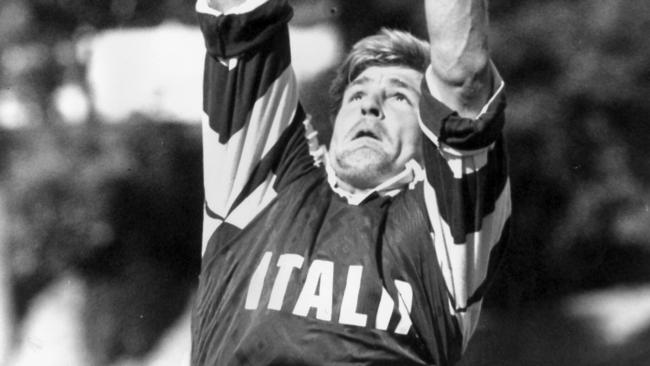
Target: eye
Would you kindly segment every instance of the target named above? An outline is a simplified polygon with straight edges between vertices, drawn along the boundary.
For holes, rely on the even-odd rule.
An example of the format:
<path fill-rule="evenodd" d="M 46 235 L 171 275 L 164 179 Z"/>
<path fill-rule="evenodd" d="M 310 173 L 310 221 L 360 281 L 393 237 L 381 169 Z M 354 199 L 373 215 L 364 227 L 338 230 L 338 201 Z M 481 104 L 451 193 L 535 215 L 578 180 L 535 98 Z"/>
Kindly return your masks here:
<path fill-rule="evenodd" d="M 405 94 L 397 92 L 392 95 L 392 97 L 393 99 L 400 102 L 405 102 L 409 104 L 411 104 L 411 101 Z"/>
<path fill-rule="evenodd" d="M 355 92 L 349 97 L 348 101 L 351 102 L 361 100 L 363 96 L 363 93 L 361 92 Z"/>

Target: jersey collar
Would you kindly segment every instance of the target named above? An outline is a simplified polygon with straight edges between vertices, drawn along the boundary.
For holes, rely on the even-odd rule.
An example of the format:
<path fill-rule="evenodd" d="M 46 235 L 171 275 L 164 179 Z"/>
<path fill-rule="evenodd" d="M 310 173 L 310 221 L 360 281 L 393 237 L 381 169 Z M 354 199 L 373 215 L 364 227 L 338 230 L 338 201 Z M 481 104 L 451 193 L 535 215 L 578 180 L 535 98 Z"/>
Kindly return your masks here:
<path fill-rule="evenodd" d="M 323 158 L 329 185 L 334 192 L 346 200 L 349 204 L 358 205 L 374 194 L 381 196 L 386 196 L 393 197 L 405 189 L 413 189 L 417 183 L 424 180 L 424 171 L 418 162 L 412 159 L 407 162 L 404 170 L 373 188 L 369 190 L 357 193 L 351 193 L 341 188 L 339 184 L 340 178 L 336 176 L 333 168 L 331 165 L 328 154 L 324 154 Z"/>

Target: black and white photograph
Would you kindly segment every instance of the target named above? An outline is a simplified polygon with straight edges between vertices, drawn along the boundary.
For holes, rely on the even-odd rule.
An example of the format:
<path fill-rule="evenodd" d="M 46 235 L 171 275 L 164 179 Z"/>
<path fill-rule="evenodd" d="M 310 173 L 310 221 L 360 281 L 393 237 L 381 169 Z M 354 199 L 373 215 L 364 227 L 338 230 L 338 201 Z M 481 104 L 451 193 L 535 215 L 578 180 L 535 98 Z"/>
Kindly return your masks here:
<path fill-rule="evenodd" d="M 650 3 L 641 1 L 585 0 L 0 0 L 0 366 L 314 366 L 318 365 L 541 366 L 650 366 L 650 14 Z"/>

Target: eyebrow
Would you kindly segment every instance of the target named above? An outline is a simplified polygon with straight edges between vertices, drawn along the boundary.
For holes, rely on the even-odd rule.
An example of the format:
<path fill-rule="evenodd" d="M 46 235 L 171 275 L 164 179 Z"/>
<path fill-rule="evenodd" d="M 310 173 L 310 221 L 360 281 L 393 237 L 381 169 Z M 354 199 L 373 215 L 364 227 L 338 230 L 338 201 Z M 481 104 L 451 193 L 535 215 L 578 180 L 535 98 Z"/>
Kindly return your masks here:
<path fill-rule="evenodd" d="M 389 85 L 407 89 L 419 94 L 419 90 L 398 78 L 392 77 L 388 79 Z M 349 85 L 349 87 L 358 85 L 362 85 L 367 83 L 373 81 L 373 79 L 367 76 L 366 76 L 355 79 Z"/>

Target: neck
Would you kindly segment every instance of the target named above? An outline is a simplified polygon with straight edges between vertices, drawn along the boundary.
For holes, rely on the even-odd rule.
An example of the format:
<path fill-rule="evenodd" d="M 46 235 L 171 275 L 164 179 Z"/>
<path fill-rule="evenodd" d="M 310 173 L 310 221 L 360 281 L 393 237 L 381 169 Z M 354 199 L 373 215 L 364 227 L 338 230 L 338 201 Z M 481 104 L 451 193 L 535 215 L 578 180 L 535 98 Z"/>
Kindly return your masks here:
<path fill-rule="evenodd" d="M 424 180 L 424 172 L 418 163 L 414 160 L 409 161 L 406 165 L 404 170 L 376 187 L 369 189 L 359 189 L 337 177 L 326 155 L 325 158 L 325 166 L 327 173 L 329 183 L 332 189 L 338 194 L 348 200 L 348 203 L 357 204 L 374 191 L 381 195 L 395 196 L 401 189 L 413 189 L 417 182 Z"/>
<path fill-rule="evenodd" d="M 374 189 L 361 189 L 356 187 L 337 177 L 336 182 L 337 186 L 341 189 L 351 194 L 357 195 L 358 194 L 365 194 L 373 190 Z"/>

